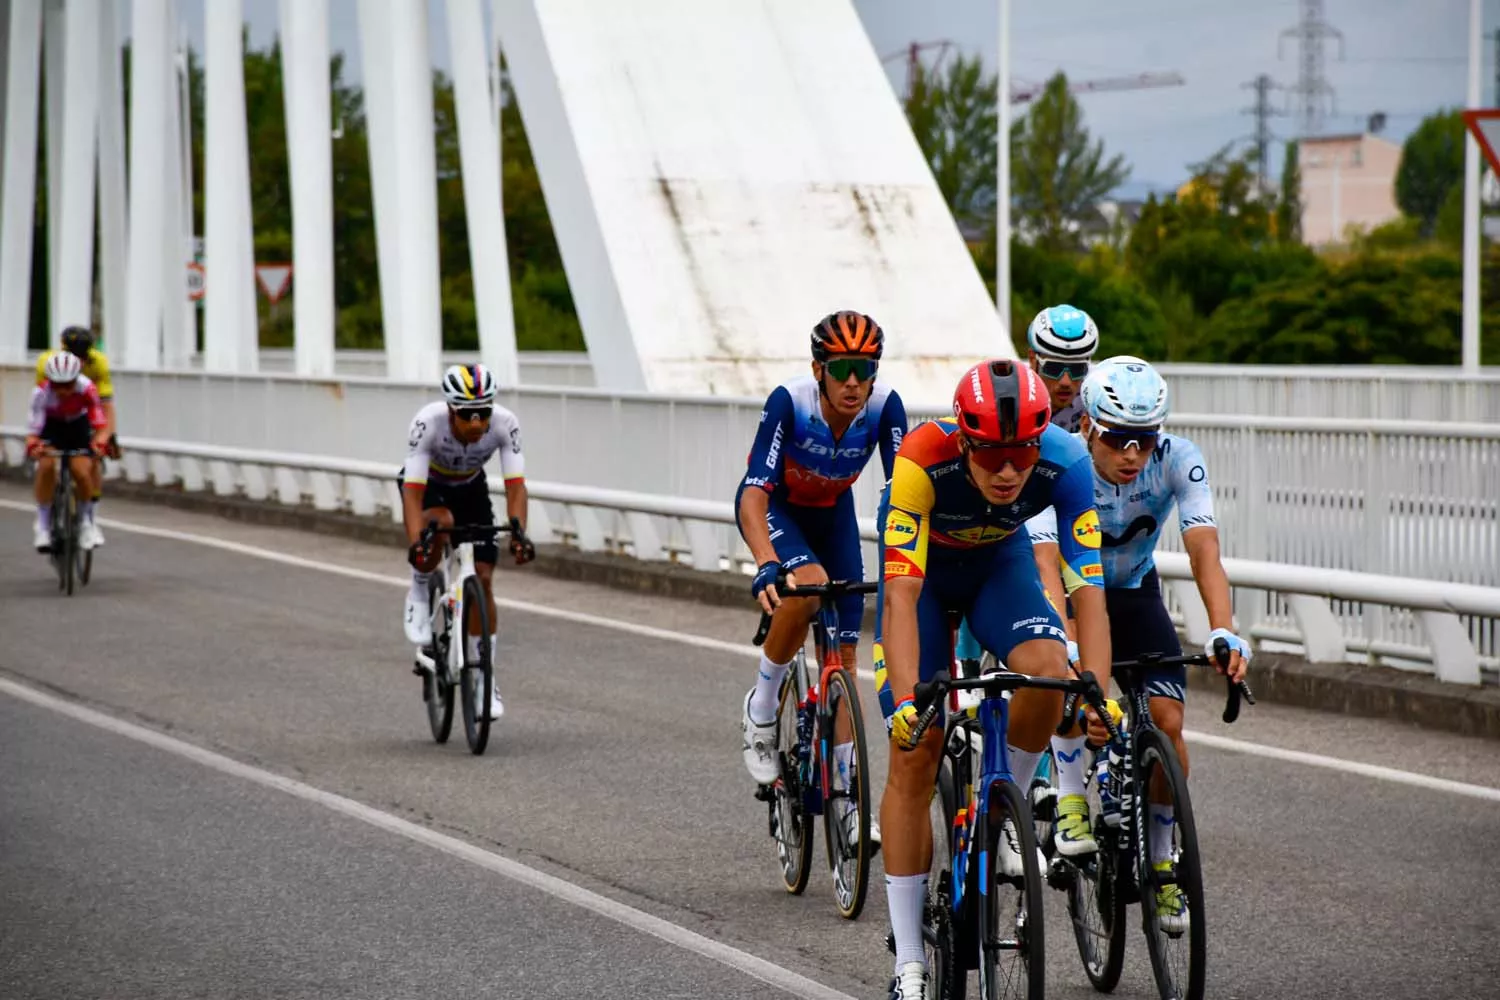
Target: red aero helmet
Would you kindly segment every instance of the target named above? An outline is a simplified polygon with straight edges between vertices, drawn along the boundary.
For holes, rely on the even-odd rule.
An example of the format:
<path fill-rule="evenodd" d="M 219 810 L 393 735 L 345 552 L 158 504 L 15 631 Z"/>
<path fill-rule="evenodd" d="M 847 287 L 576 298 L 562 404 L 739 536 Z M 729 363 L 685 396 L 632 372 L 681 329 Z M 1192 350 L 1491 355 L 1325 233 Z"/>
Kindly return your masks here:
<path fill-rule="evenodd" d="M 972 441 L 982 445 L 1025 444 L 1038 441 L 1051 419 L 1050 398 L 1045 385 L 1038 374 L 1028 366 L 1006 359 L 996 359 L 983 362 L 969 369 L 960 380 L 954 395 L 953 410 L 961 432 Z"/>

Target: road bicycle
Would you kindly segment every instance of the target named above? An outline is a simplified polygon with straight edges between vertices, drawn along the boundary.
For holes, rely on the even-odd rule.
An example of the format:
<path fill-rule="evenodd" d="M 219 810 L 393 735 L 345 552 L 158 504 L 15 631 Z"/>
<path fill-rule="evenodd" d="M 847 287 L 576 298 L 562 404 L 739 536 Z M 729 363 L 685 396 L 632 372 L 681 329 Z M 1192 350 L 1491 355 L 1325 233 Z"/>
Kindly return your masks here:
<path fill-rule="evenodd" d="M 417 543 L 424 546 L 443 536 L 448 542 L 443 559 L 429 578 L 428 601 L 432 639 L 429 645 L 416 650 L 414 671 L 423 678 L 423 695 L 432 736 L 438 744 L 446 743 L 451 731 L 455 698 L 460 702 L 468 746 L 474 755 L 484 754 L 490 731 L 489 708 L 493 686 L 493 655 L 488 607 L 481 581 L 475 572 L 474 545 L 508 532 L 514 540 L 527 541 L 518 519 L 511 519 L 508 524 L 441 527 L 436 520 L 429 521 Z"/>
<path fill-rule="evenodd" d="M 1089 672 L 1073 678 L 1037 677 L 991 668 L 976 677 L 952 677 L 947 671 L 915 686 L 913 702 L 919 713 L 914 738 L 927 731 L 948 692 L 978 692 L 979 701 L 949 713 L 930 815 L 933 826 L 933 856 L 923 928 L 933 1000 L 960 1000 L 966 995 L 970 971 L 977 971 L 979 995 L 987 1000 L 1011 996 L 1040 1000 L 1045 996 L 1045 955 L 1041 865 L 1027 796 L 1014 780 L 1007 748 L 1009 700 L 1018 688 L 1053 689 L 1084 700 L 1103 715 L 1105 694 Z M 1020 874 L 1004 872 L 1001 854 L 1020 855 Z"/>
<path fill-rule="evenodd" d="M 870 841 L 874 803 L 862 711 L 852 672 L 844 668 L 840 653 L 837 601 L 844 594 L 877 592 L 878 582 L 836 581 L 787 589 L 784 575 L 775 584 L 784 597 L 818 597 L 819 606 L 812 623 L 817 673 L 799 648 L 781 688 L 777 718 L 778 777 L 772 784 L 757 786 L 756 798 L 768 804 L 769 830 L 775 840 L 786 890 L 793 894 L 802 894 L 810 876 L 814 818 L 822 815 L 825 845 L 833 881 L 835 904 L 841 916 L 852 921 L 860 915 L 868 891 L 870 860 L 876 848 Z M 835 748 L 840 733 L 848 733 L 850 743 L 845 780 L 838 780 Z M 763 613 L 753 644 L 761 646 L 770 627 L 771 616 Z"/>
<path fill-rule="evenodd" d="M 75 589 L 75 580 L 78 586 L 86 586 L 91 576 L 93 551 L 79 546 L 79 513 L 70 461 L 74 457 L 94 457 L 95 453 L 89 449 L 49 449 L 48 454 L 56 458 L 58 465 L 50 512 L 51 526 L 49 558 L 57 574 L 59 590 L 71 596 Z"/>
<path fill-rule="evenodd" d="M 1139 903 L 1153 974 L 1163 1000 L 1202 1000 L 1206 973 L 1206 929 L 1201 860 L 1194 816 L 1185 776 L 1172 741 L 1151 720 L 1146 680 L 1152 670 L 1170 666 L 1227 666 L 1230 646 L 1220 638 L 1213 659 L 1203 653 L 1169 658 L 1154 654 L 1112 665 L 1112 674 L 1123 693 L 1120 731 L 1095 758 L 1086 777 L 1097 852 L 1073 858 L 1055 853 L 1051 834 L 1056 798 L 1048 773 L 1038 772 L 1045 789 L 1032 786 L 1038 836 L 1048 860 L 1047 883 L 1067 893 L 1069 914 L 1086 975 L 1097 991 L 1111 992 L 1123 970 L 1126 905 Z M 1227 724 L 1237 720 L 1242 702 L 1256 703 L 1247 684 L 1230 682 L 1222 718 Z M 1158 786 L 1173 809 L 1171 824 L 1150 822 L 1151 787 Z M 1185 913 L 1164 920 L 1157 898 L 1159 893 L 1179 894 Z M 1169 829 L 1172 843 L 1155 845 L 1151 842 Z M 1169 860 L 1159 868 L 1151 862 L 1152 856 Z"/>

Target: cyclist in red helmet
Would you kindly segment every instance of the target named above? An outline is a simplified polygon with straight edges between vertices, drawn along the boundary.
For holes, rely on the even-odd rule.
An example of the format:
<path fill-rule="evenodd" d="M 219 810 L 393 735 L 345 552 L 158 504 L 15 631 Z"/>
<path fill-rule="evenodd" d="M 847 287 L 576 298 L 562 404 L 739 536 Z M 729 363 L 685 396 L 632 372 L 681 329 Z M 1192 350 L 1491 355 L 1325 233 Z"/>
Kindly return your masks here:
<path fill-rule="evenodd" d="M 1016 673 L 1061 678 L 1069 672 L 1063 618 L 1044 590 L 1024 522 L 1050 505 L 1058 511 L 1064 582 L 1077 618 L 1083 664 L 1108 690 L 1110 650 L 1091 462 L 1082 442 L 1051 422 L 1049 394 L 1040 376 L 1021 362 L 991 359 L 966 371 L 954 393 L 954 416 L 923 424 L 906 436 L 882 499 L 879 521 L 884 557 L 874 653 L 877 688 L 893 744 L 881 813 L 888 901 L 897 955 L 892 995 L 902 999 L 925 996 L 926 974 L 921 926 L 931 857 L 929 804 L 940 758 L 943 725 L 936 721 L 916 743 L 913 687 L 954 662 L 949 614 L 962 613 L 979 642 Z M 1022 689 L 1011 700 L 1008 749 L 1016 783 L 1027 789 L 1062 710 L 1059 693 Z M 1020 874 L 1023 863 L 1009 828 L 995 864 L 1006 874 Z"/>

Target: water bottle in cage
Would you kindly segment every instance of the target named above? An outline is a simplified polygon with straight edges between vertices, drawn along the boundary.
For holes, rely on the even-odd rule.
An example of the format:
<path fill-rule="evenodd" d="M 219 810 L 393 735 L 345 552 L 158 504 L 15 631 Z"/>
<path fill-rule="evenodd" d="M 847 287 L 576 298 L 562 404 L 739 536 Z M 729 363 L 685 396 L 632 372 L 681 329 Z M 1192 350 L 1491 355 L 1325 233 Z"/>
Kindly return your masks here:
<path fill-rule="evenodd" d="M 1119 819 L 1118 824 L 1122 832 L 1129 832 L 1133 823 L 1135 790 L 1133 777 L 1129 772 L 1127 762 L 1131 752 L 1130 733 L 1125 732 L 1122 743 L 1117 752 L 1113 744 L 1111 748 L 1111 771 L 1118 790 L 1119 802 Z"/>
<path fill-rule="evenodd" d="M 818 776 L 813 773 L 813 757 L 812 746 L 815 718 L 816 704 L 809 698 L 799 709 L 797 726 L 798 730 L 798 774 L 803 796 L 804 807 L 807 811 L 816 813 L 821 811 L 821 788 Z"/>
<path fill-rule="evenodd" d="M 1126 777 L 1125 759 L 1122 739 L 1111 740 L 1107 745 L 1104 759 L 1100 761 L 1097 769 L 1100 791 L 1101 815 L 1103 822 L 1109 827 L 1120 827 L 1122 820 L 1122 790 L 1119 783 Z"/>

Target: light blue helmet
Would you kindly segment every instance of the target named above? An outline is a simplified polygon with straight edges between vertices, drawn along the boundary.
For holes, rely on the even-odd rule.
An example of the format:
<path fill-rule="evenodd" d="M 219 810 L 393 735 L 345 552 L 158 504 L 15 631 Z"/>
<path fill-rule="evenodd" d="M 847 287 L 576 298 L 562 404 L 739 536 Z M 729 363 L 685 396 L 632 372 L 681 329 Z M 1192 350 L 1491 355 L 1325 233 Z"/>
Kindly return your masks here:
<path fill-rule="evenodd" d="M 1081 399 L 1084 410 L 1092 421 L 1116 428 L 1153 428 L 1161 426 L 1169 411 L 1169 397 L 1167 383 L 1150 364 L 1137 357 L 1122 355 L 1106 359 L 1094 366 L 1081 386 Z"/>
<path fill-rule="evenodd" d="M 1028 327 L 1027 336 L 1030 349 L 1043 357 L 1073 361 L 1089 360 L 1098 347 L 1098 332 L 1096 324 L 1086 312 L 1066 304 L 1045 308 L 1039 312 Z"/>

